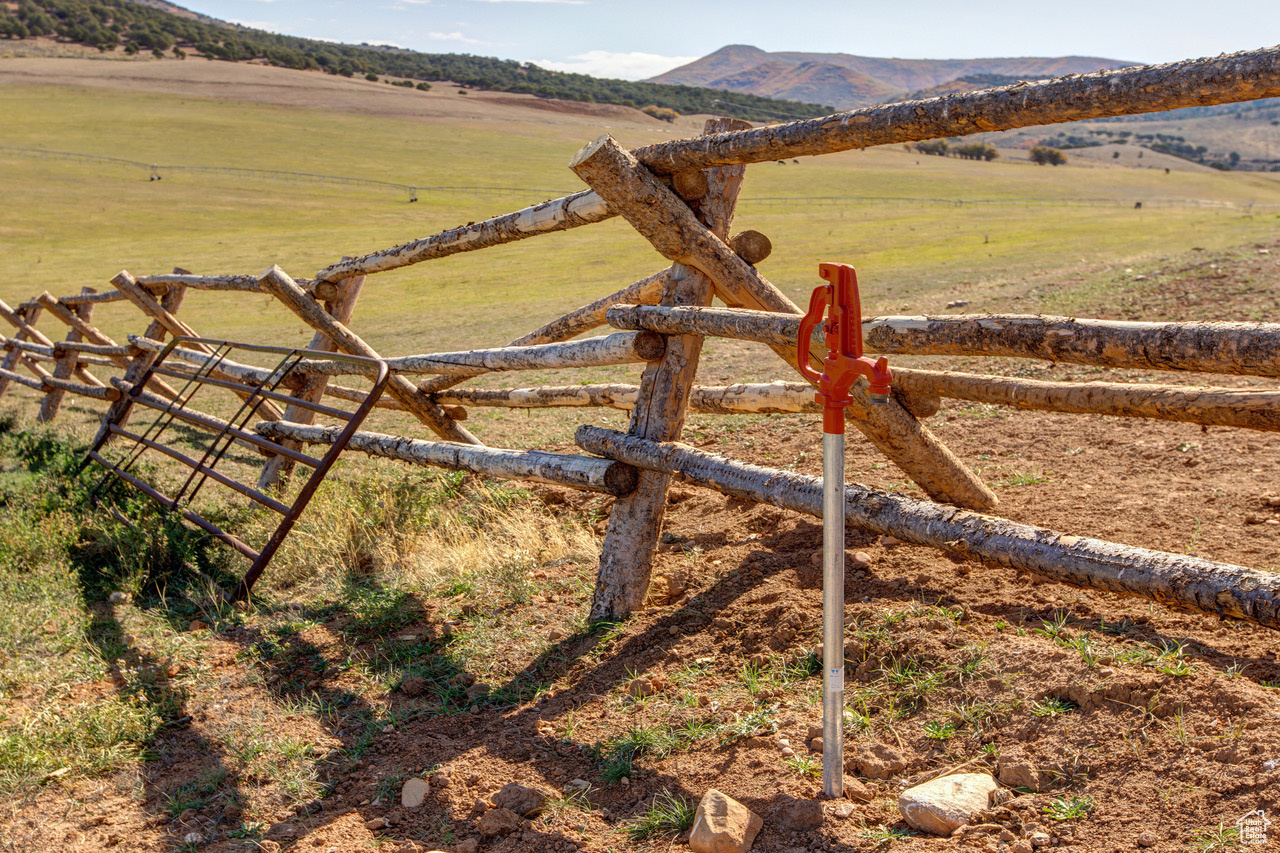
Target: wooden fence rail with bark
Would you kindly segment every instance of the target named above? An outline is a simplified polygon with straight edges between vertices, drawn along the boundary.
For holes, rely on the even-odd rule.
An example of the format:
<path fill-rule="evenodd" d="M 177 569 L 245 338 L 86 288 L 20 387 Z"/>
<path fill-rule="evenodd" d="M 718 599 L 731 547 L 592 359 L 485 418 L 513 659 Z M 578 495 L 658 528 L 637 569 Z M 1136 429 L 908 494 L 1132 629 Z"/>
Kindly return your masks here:
<path fill-rule="evenodd" d="M 130 401 L 210 428 L 228 425 L 216 417 L 187 410 L 179 390 L 196 371 L 246 399 L 274 368 L 234 362 L 198 344 L 177 349 L 145 388 L 137 387 L 170 335 L 195 335 L 178 316 L 186 291 L 273 297 L 312 330 L 311 350 L 379 358 L 353 327 L 357 301 L 377 273 L 621 217 L 651 244 L 662 261 L 599 299 L 556 317 L 504 346 L 388 358 L 392 376 L 377 408 L 410 414 L 435 434 L 435 441 L 360 430 L 348 445 L 354 452 L 614 495 L 591 613 L 595 617 L 622 617 L 644 603 L 670 481 L 674 479 L 812 515 L 821 515 L 820 480 L 724 460 L 678 444 L 687 413 L 744 414 L 817 413 L 813 387 L 796 379 L 799 308 L 755 267 L 770 253 L 770 240 L 759 232 L 733 232 L 735 206 L 748 164 L 965 134 L 1280 96 L 1280 47 L 1232 55 L 1089 74 L 858 110 L 762 128 L 727 119 L 709 121 L 702 136 L 627 150 L 606 134 L 583 148 L 569 162 L 587 190 L 327 265 L 308 281 L 272 265 L 261 274 L 196 275 L 184 269 L 137 277 L 121 271 L 106 289 L 56 297 L 47 292 L 13 307 L 0 302 L 0 319 L 12 328 L 0 366 L 0 396 L 15 384 L 42 394 L 40 420 L 53 420 L 65 394 L 108 404 L 99 435 L 123 435 Z M 917 501 L 853 486 L 845 492 L 849 523 L 966 558 L 1038 573 L 1051 578 L 1280 628 L 1279 583 L 1273 574 L 1043 530 L 984 514 L 997 506 L 995 493 L 922 424 L 947 399 L 1056 412 L 1156 419 L 1280 432 L 1280 389 L 1110 382 L 1056 382 L 895 365 L 891 403 L 872 407 L 862 385 L 855 386 L 847 420 L 937 502 Z M 867 318 L 862 329 L 869 353 L 1027 358 L 1100 367 L 1280 378 L 1280 323 L 1143 323 L 993 314 Z M 342 412 L 320 401 L 364 402 L 365 392 L 334 381 L 355 371 L 348 362 L 313 357 L 275 390 L 252 397 L 260 423 L 229 432 L 243 448 L 281 448 L 262 467 L 259 490 L 283 489 L 293 463 L 314 464 L 301 447 L 333 442 L 337 428 L 311 420 Z M 631 412 L 627 434 L 583 426 L 576 442 L 594 456 L 488 447 L 462 425 L 468 406 L 519 408 L 603 407 Z M 793 381 L 707 385 L 697 383 L 702 343 L 707 336 L 764 345 Z M 474 379 L 517 370 L 556 370 L 636 364 L 636 382 L 546 385 L 523 388 L 457 387 Z M 120 302 L 134 307 L 149 323 L 120 346 L 92 324 L 96 305 Z M 65 340 L 36 328 L 43 316 L 65 325 Z M 618 331 L 586 339 L 578 336 L 608 324 Z"/>

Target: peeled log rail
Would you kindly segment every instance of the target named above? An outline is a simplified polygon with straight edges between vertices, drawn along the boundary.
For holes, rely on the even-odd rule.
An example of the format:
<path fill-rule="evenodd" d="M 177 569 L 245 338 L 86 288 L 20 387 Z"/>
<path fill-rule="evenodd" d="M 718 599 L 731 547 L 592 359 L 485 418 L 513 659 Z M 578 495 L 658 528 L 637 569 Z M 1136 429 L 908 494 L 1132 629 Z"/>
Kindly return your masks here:
<path fill-rule="evenodd" d="M 634 153 L 637 159 L 657 174 L 670 174 L 690 169 L 738 163 L 753 163 L 891 144 L 1058 123 L 1260 99 L 1280 96 L 1280 46 L 1207 58 L 1067 76 L 1034 83 L 1024 83 L 949 96 L 863 108 L 822 117 L 701 138 L 671 141 L 638 148 Z"/>
<path fill-rule="evenodd" d="M 490 247 L 542 234 L 556 232 L 607 219 L 613 215 L 601 198 L 589 190 L 574 194 L 480 222 L 470 224 L 358 258 L 344 260 L 318 272 L 315 280 L 333 282 L 356 274 L 369 274 L 398 268 L 423 261 Z"/>
<path fill-rule="evenodd" d="M 662 357 L 665 347 L 663 336 L 649 332 L 622 332 L 611 335 L 575 341 L 542 345 L 415 355 L 384 359 L 393 375 L 436 374 L 474 376 L 488 372 L 593 367 L 653 361 Z M 307 359 L 299 362 L 299 372 L 327 375 L 350 375 L 372 372 L 367 366 L 319 359 Z"/>
<path fill-rule="evenodd" d="M 600 407 L 629 411 L 634 407 L 639 387 L 627 384 L 596 384 L 577 386 L 553 386 L 519 389 L 468 389 L 436 395 L 437 401 L 443 404 L 522 408 L 581 407 Z M 694 386 L 691 390 L 688 406 L 692 412 L 713 414 L 754 414 L 819 413 L 823 408 L 815 402 L 814 389 L 806 383 L 743 383 L 724 386 Z"/>
<path fill-rule="evenodd" d="M 722 165 L 744 164 L 975 133 L 1280 96 L 1280 47 L 1207 58 L 1065 77 L 930 99 L 863 108 L 813 119 L 651 145 L 634 150 L 635 158 L 659 176 Z M 331 282 L 351 275 L 377 272 L 605 220 L 615 214 L 594 192 L 586 191 L 335 264 L 318 272 L 316 279 Z"/>
<path fill-rule="evenodd" d="M 1229 322 L 1162 323 L 1115 321 L 1028 315 L 959 315 L 955 316 L 896 316 L 872 318 L 863 323 L 864 341 L 868 349 L 880 353 L 904 353 L 928 355 L 1005 356 L 1121 368 L 1203 372 L 1237 375 L 1280 376 L 1280 324 Z"/>
<path fill-rule="evenodd" d="M 508 479 L 526 480 L 619 496 L 624 496 L 634 490 L 638 472 L 632 466 L 593 457 L 534 451 L 520 451 L 443 442 L 424 441 L 358 430 L 352 436 L 346 448 L 367 454 L 425 465 L 473 472 Z M 260 422 L 254 426 L 258 434 L 277 441 L 285 439 L 309 444 L 334 443 L 341 427 L 307 426 L 285 422 Z"/>
<path fill-rule="evenodd" d="M 1030 572 L 1067 584 L 1144 597 L 1174 607 L 1189 608 L 1216 615 L 1249 620 L 1270 628 L 1280 628 L 1280 574 L 1085 538 L 852 485 L 845 489 L 846 522 L 914 544 L 926 545 L 958 557 Z M 708 487 L 732 496 L 822 517 L 822 479 L 735 462 L 676 443 L 655 443 L 587 425 L 577 430 L 577 443 L 586 451 L 644 468 L 665 472 L 687 483 Z"/>
<path fill-rule="evenodd" d="M 581 333 L 605 324 L 605 312 L 612 305 L 618 303 L 632 303 L 651 304 L 659 302 L 668 272 L 664 271 L 632 284 L 619 291 L 573 311 L 511 342 L 510 347 L 535 345 L 565 341 Z M 478 371 L 468 375 L 442 375 L 419 384 L 419 390 L 427 394 L 434 394 L 461 383 L 472 376 L 484 375 L 485 371 Z"/>
<path fill-rule="evenodd" d="M 1159 323 L 1079 319 L 1053 316 L 993 315 L 895 316 L 868 318 L 861 326 L 867 351 L 884 354 L 1014 357 L 1117 368 L 1199 372 L 1237 375 L 1280 376 L 1280 324 L 1232 322 Z M 673 308 L 618 305 L 606 313 L 611 326 L 622 329 L 644 329 L 665 334 L 696 333 L 758 342 L 773 346 L 796 346 L 800 318 L 766 312 L 716 308 Z"/>
<path fill-rule="evenodd" d="M 119 388 L 73 382 L 59 377 L 50 376 L 42 378 L 46 390 L 50 387 L 75 394 L 100 400 L 114 402 L 123 395 Z"/>
<path fill-rule="evenodd" d="M 720 297 L 731 305 L 799 315 L 801 310 L 777 288 L 731 250 L 719 236 L 700 222 L 688 207 L 606 133 L 576 153 L 569 167 L 597 190 L 661 255 L 698 270 L 712 280 Z M 934 499 L 976 509 L 990 509 L 999 502 L 995 494 L 893 397 L 883 404 L 872 403 L 864 385 L 854 385 L 845 418 Z M 777 354 L 793 368 L 798 364 L 795 344 L 771 346 Z"/>

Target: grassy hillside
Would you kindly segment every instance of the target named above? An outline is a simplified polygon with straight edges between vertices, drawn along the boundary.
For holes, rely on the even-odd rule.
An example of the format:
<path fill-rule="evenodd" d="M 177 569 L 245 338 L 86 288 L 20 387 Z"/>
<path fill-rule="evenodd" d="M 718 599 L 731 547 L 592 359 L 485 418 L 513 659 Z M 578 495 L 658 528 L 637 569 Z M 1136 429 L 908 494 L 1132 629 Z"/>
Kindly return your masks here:
<path fill-rule="evenodd" d="M 330 43 L 228 25 L 198 16 L 181 16 L 126 0 L 25 0 L 0 5 L 0 36 L 9 39 L 53 37 L 110 52 L 184 57 L 191 51 L 211 59 L 234 61 L 258 60 L 282 67 L 318 70 L 341 76 L 395 76 L 412 88 L 414 81 L 447 81 L 463 86 L 572 100 L 671 109 L 683 114 L 719 111 L 749 120 L 789 119 L 821 115 L 832 110 L 816 104 L 774 100 L 747 93 L 732 93 L 695 87 L 612 80 L 543 69 L 532 64 L 459 54 L 432 54 Z"/>

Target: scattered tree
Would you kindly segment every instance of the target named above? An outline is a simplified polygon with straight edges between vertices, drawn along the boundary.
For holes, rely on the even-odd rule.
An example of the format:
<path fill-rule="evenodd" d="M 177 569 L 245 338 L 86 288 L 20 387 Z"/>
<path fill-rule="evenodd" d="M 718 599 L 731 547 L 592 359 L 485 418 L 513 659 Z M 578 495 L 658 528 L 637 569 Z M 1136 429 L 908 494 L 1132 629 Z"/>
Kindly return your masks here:
<path fill-rule="evenodd" d="M 941 139 L 937 140 L 928 140 L 915 143 L 916 151 L 924 154 L 940 156 L 946 156 L 949 150 L 949 146 L 946 140 Z"/>
<path fill-rule="evenodd" d="M 1047 164 L 1056 166 L 1067 163 L 1067 157 L 1061 150 L 1048 146 L 1038 145 L 1032 147 L 1029 151 L 1030 158 L 1035 164 L 1043 165 Z"/>

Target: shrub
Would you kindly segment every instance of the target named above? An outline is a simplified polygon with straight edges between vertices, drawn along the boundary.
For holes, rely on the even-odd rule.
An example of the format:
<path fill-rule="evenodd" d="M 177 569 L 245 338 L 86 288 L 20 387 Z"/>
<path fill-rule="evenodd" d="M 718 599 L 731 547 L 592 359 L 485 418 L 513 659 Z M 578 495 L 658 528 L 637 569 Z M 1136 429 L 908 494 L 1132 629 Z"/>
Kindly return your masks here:
<path fill-rule="evenodd" d="M 655 105 L 650 105 L 642 108 L 642 112 L 653 117 L 670 123 L 680 116 L 674 109 L 659 107 Z"/>
<path fill-rule="evenodd" d="M 915 143 L 915 149 L 920 153 L 939 156 L 946 156 L 949 150 L 949 146 L 946 140 L 929 140 Z"/>
<path fill-rule="evenodd" d="M 1029 152 L 1031 161 L 1042 166 L 1046 164 L 1057 166 L 1067 162 L 1066 155 L 1062 153 L 1059 149 L 1047 146 L 1038 145 L 1032 147 Z"/>

